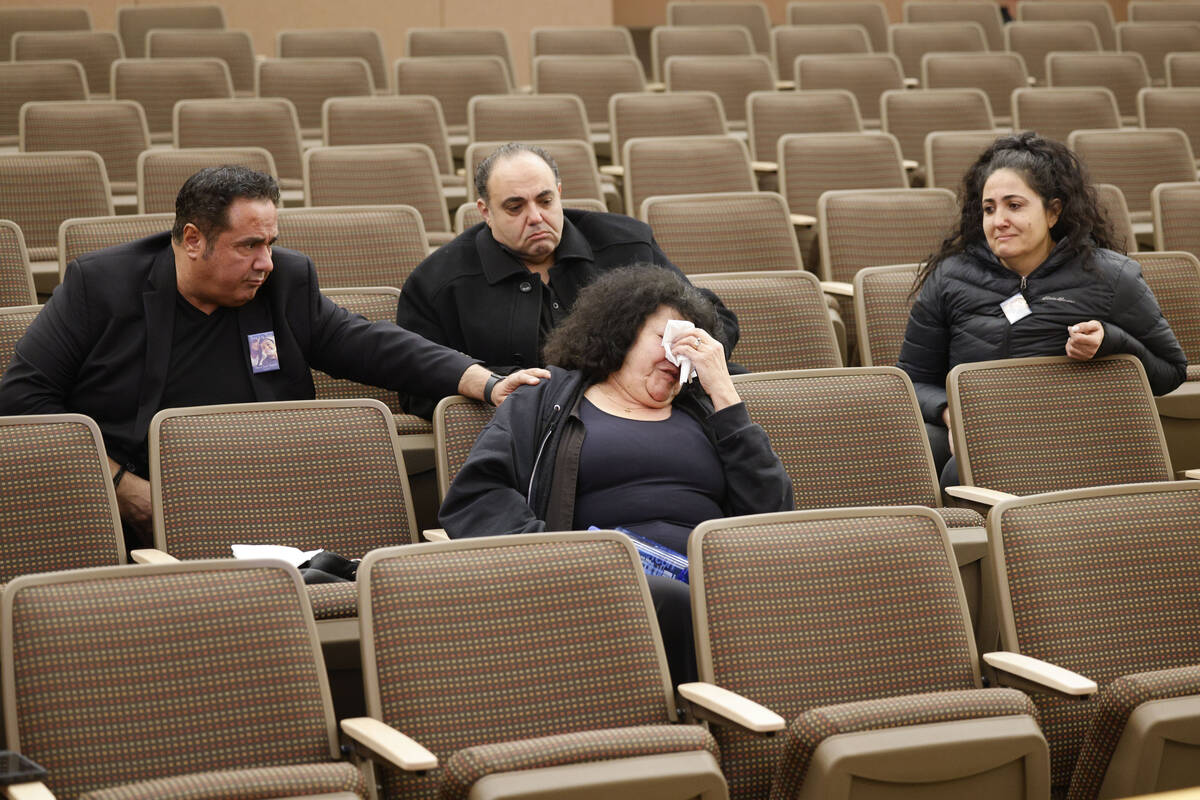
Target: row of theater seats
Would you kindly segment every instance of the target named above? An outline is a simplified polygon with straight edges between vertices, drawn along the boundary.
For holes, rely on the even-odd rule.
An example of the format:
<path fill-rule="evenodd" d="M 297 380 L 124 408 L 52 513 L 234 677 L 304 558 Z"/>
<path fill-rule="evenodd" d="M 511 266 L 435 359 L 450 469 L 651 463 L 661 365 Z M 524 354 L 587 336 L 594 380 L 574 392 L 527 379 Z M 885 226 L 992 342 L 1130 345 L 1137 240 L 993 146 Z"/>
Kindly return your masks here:
<path fill-rule="evenodd" d="M 739 375 L 737 387 L 794 480 L 798 509 L 836 509 L 713 521 L 693 534 L 689 550 L 701 677 L 770 707 L 741 716 L 742 728 L 712 727 L 732 797 L 761 797 L 774 781 L 794 788 L 807 781 L 939 782 L 997 797 L 1043 797 L 1048 772 L 1056 789 L 1110 796 L 1195 783 L 1194 701 L 1165 702 L 1200 692 L 1197 651 L 1200 484 L 1172 478 L 1144 375 L 1136 359 L 1122 355 L 1085 363 L 1046 357 L 966 366 L 952 374 L 951 400 L 963 473 L 972 483 L 1014 492 L 987 519 L 970 510 L 942 508 L 912 386 L 894 367 Z M 315 649 L 361 640 L 368 709 L 433 751 L 400 759 L 426 775 L 385 771 L 386 796 L 426 796 L 440 781 L 458 796 L 484 775 L 603 759 L 608 777 L 638 775 L 612 758 L 713 749 L 699 729 L 587 732 L 676 720 L 640 570 L 629 546 L 612 535 L 505 537 L 479 544 L 400 546 L 416 540 L 399 442 L 389 411 L 371 400 L 344 400 L 167 410 L 150 428 L 157 546 L 179 559 L 227 558 L 231 543 L 275 543 L 365 557 L 355 584 L 300 586 L 296 577 L 262 563 L 203 562 L 159 567 L 105 568 L 124 560 L 102 445 L 93 422 L 81 416 L 3 418 L 0 450 L 17 495 L 4 506 L 3 630 L 8 743 L 49 766 L 51 787 L 69 797 L 103 784 L 291 763 L 271 776 L 206 775 L 186 781 L 335 779 L 323 768 L 316 777 L 293 765 L 335 755 L 316 743 L 300 758 L 282 727 L 332 724 Z M 1000 637 L 1004 647 L 1082 673 L 1101 687 L 1079 679 L 1057 684 L 1072 698 L 1002 691 L 980 691 L 979 652 L 993 651 Z M 448 481 L 491 409 L 454 397 L 438 407 L 439 478 Z M 723 798 L 716 761 L 693 755 L 684 773 L 699 768 Z M 129 750 L 154 725 L 154 757 Z M 576 779 L 562 771 L 520 776 L 540 783 Z M 1004 684 L 994 669 L 1027 672 L 993 656 L 984 671 Z M 165 782 L 131 796 L 164 797 L 180 785 Z M 680 694 L 702 706 L 706 691 L 686 686 Z M 238 453 L 236 461 L 214 468 L 215 453 Z M 501 745 L 507 740 L 566 735 L 563 739 Z M 168 562 L 163 555 L 138 551 L 135 560 Z M 76 566 L 92 571 L 41 575 Z"/>

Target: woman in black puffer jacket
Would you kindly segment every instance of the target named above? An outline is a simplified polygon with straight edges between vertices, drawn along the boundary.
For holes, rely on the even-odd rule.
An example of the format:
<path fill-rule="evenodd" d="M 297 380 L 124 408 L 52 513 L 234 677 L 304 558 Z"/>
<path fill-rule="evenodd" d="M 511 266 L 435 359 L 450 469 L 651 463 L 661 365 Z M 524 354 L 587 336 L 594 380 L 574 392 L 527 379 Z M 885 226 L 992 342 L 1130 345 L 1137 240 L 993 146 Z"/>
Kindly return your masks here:
<path fill-rule="evenodd" d="M 1111 228 L 1081 163 L 1065 145 L 1027 133 L 999 139 L 982 154 L 964 177 L 960 191 L 962 211 L 958 229 L 942 243 L 940 250 L 918 271 L 916 294 L 898 364 L 913 380 L 944 487 L 958 481 L 948 442 L 945 377 L 959 363 L 1015 357 L 1065 355 L 1082 360 L 1114 353 L 1133 353 L 1144 366 L 1154 394 L 1166 394 L 1181 384 L 1186 376 L 1186 358 L 1135 262 L 1118 251 Z"/>

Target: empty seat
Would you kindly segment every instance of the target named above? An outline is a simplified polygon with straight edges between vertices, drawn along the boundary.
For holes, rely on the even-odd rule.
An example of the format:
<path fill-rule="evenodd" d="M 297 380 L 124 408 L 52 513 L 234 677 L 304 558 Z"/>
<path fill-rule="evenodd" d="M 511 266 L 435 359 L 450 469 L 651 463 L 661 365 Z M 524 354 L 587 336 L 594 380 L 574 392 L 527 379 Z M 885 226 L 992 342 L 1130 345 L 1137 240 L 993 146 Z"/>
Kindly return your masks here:
<path fill-rule="evenodd" d="M 1101 41 L 1094 25 L 1088 22 L 1074 21 L 1052 21 L 1048 22 L 1011 22 L 1005 26 L 1006 49 L 1021 55 L 1031 76 L 1042 86 L 1046 83 L 1046 56 L 1052 52 L 1081 51 L 1100 51 Z"/>
<path fill-rule="evenodd" d="M 1193 180 L 1157 184 L 1152 191 L 1152 208 L 1154 217 L 1155 251 L 1185 251 L 1200 256 L 1200 184 Z"/>
<path fill-rule="evenodd" d="M 766 55 L 748 56 L 673 56 L 667 59 L 664 66 L 664 79 L 668 92 L 679 91 L 711 91 L 720 96 L 728 124 L 743 128 L 746 123 L 747 98 L 752 92 L 773 90 L 775 82 L 774 74 Z"/>
<path fill-rule="evenodd" d="M 18 137 L 20 107 L 27 101 L 87 100 L 88 94 L 85 76 L 79 62 L 72 60 L 29 62 L 0 62 L 0 145 L 16 145 Z"/>
<path fill-rule="evenodd" d="M 801 56 L 795 60 L 794 75 L 796 88 L 800 90 L 821 89 L 846 89 L 854 94 L 866 125 L 875 126 L 879 125 L 880 112 L 879 97 L 887 90 L 904 88 L 904 74 L 899 60 L 891 53 L 872 53 L 874 54 Z"/>
<path fill-rule="evenodd" d="M 903 157 L 924 164 L 924 146 L 926 135 L 933 131 L 964 130 L 975 131 L 993 129 L 995 125 L 988 99 L 981 89 L 954 89 L 891 90 L 883 93 L 881 100 L 882 129 L 896 137 Z"/>
<path fill-rule="evenodd" d="M 630 139 L 625 141 L 622 162 L 625 168 L 625 207 L 630 210 L 641 208 L 642 201 L 651 196 L 697 193 L 752 191 L 757 189 L 745 143 L 731 136 L 680 136 Z"/>
<path fill-rule="evenodd" d="M 776 370 L 837 368 L 842 365 L 840 349 L 821 287 L 815 275 L 795 268 L 791 270 L 710 273 L 690 276 L 693 285 L 710 290 L 738 315 L 739 335 L 735 359 L 742 366 L 754 373 Z"/>
<path fill-rule="evenodd" d="M 863 128 L 856 99 L 850 91 L 835 89 L 791 92 L 754 92 L 747 99 L 747 117 L 748 141 L 754 160 L 774 163 L 777 157 L 777 143 L 781 136 L 791 133 L 861 132 Z"/>
<path fill-rule="evenodd" d="M 863 133 L 834 133 L 788 134 L 780 138 L 777 147 L 781 189 L 793 214 L 817 217 L 819 197 L 826 191 L 840 189 L 865 189 L 904 188 L 908 186 L 898 142 L 894 136 L 885 133 L 867 132 Z"/>
<path fill-rule="evenodd" d="M 115 33 L 104 31 L 58 31 L 52 32 L 21 32 L 13 35 L 12 56 L 14 61 L 27 61 L 71 59 L 80 62 L 86 75 L 90 94 L 106 96 L 111 92 L 110 73 L 112 62 L 126 56 Z"/>
<path fill-rule="evenodd" d="M 41 311 L 42 305 L 0 306 L 0 361 L 7 366 L 12 360 L 16 344 L 25 333 L 28 327 Z"/>
<path fill-rule="evenodd" d="M 925 136 L 924 147 L 925 182 L 927 186 L 949 189 L 955 191 L 962 185 L 964 175 L 1000 134 L 994 130 L 974 131 L 932 131 Z"/>
<path fill-rule="evenodd" d="M 605 190 L 601 182 L 595 154 L 586 140 L 543 140 L 523 138 L 522 142 L 543 148 L 556 162 L 563 194 L 563 204 L 567 206 L 567 198 L 577 201 L 589 199 L 598 201 L 603 205 L 605 198 Z M 514 141 L 514 136 L 490 141 L 474 142 L 468 146 L 464 162 L 467 172 L 472 178 L 467 185 L 467 201 L 473 203 L 478 197 L 473 177 L 482 161 L 497 148 L 509 141 Z"/>
<path fill-rule="evenodd" d="M 265 98 L 283 97 L 291 101 L 295 106 L 303 137 L 320 138 L 322 105 L 327 98 L 349 96 L 371 96 L 375 92 L 369 64 L 361 58 L 280 58 L 259 60 L 256 64 L 256 95 Z"/>
<path fill-rule="evenodd" d="M 904 22 L 923 23 L 961 21 L 978 23 L 985 34 L 988 50 L 999 51 L 1004 49 L 1003 20 L 999 6 L 996 2 L 963 0 L 956 2 L 951 2 L 932 0 L 909 0 L 903 4 Z"/>
<path fill-rule="evenodd" d="M 1051 86 L 1103 86 L 1109 88 L 1115 97 L 1121 114 L 1126 121 L 1136 124 L 1137 110 L 1137 93 L 1151 83 L 1141 54 L 1130 52 L 1115 53 L 1051 52 L 1046 57 L 1047 83 Z"/>
<path fill-rule="evenodd" d="M 174 212 L 177 193 L 187 179 L 202 168 L 229 164 L 242 165 L 278 178 L 271 152 L 259 147 L 229 148 L 157 148 L 144 151 L 137 159 L 138 210 L 140 214 L 164 212 Z"/>
<path fill-rule="evenodd" d="M 1068 139 L 1068 144 L 1087 168 L 1092 181 L 1115 184 L 1123 192 L 1134 224 L 1152 220 L 1151 192 L 1160 183 L 1194 180 L 1196 175 L 1195 159 L 1186 135 L 1177 128 L 1131 130 L 1081 130 L 1073 132 Z"/>
<path fill-rule="evenodd" d="M 637 56 L 633 40 L 628 28 L 621 26 L 594 26 L 592 27 L 536 27 L 531 30 L 531 43 L 530 56 L 534 59 L 540 56 L 578 55 L 602 55 Z"/>
<path fill-rule="evenodd" d="M 1121 125 L 1121 114 L 1112 91 L 1104 86 L 1080 86 L 1076 87 L 1029 87 L 1017 90 L 1012 94 L 1011 103 L 1014 130 L 1031 130 L 1046 138 L 1066 143 L 1071 131 L 1082 129 L 1118 129 Z"/>
<path fill-rule="evenodd" d="M 1107 216 L 1112 226 L 1114 235 L 1114 247 L 1118 249 L 1122 248 L 1129 254 L 1137 253 L 1139 248 L 1130 212 L 1124 195 L 1120 188 L 1110 183 L 1094 183 L 1099 205 L 1102 210 Z"/>
<path fill-rule="evenodd" d="M 724 110 L 719 98 L 712 92 L 675 92 L 664 94 L 650 92 L 614 94 L 609 101 L 609 116 L 614 164 L 620 164 L 624 143 L 630 139 L 663 136 L 700 136 L 723 135 L 728 132 Z"/>
<path fill-rule="evenodd" d="M 58 235 L 59 276 L 65 275 L 67 265 L 81 255 L 169 231 L 173 227 L 174 214 L 165 212 L 152 214 L 127 214 L 66 220 L 60 225 Z"/>
<path fill-rule="evenodd" d="M 1130 0 L 1127 9 L 1128 19 L 1132 22 L 1152 22 L 1171 21 L 1200 22 L 1200 7 L 1194 2 L 1171 2 L 1164 0 Z"/>
<path fill-rule="evenodd" d="M 124 46 L 126 56 L 132 58 L 144 57 L 147 53 L 146 46 L 147 34 L 154 29 L 224 29 L 226 25 L 224 12 L 221 6 L 216 4 L 196 4 L 175 6 L 163 5 L 122 6 L 117 9 L 116 25 Z"/>
<path fill-rule="evenodd" d="M 1169 53 L 1165 58 L 1168 86 L 1200 86 L 1200 53 Z"/>
<path fill-rule="evenodd" d="M 495 56 L 503 62 L 509 88 L 513 86 L 517 76 L 507 33 L 500 28 L 410 28 L 406 34 L 405 57 L 428 57 Z"/>
<path fill-rule="evenodd" d="M 1028 73 L 1023 59 L 1018 53 L 1006 52 L 989 52 L 985 53 L 928 53 L 923 56 L 921 70 L 921 85 L 927 89 L 978 88 L 987 95 L 997 125 L 1007 126 L 1011 124 L 1010 99 L 1013 91 L 1028 87 Z"/>
<path fill-rule="evenodd" d="M 373 28 L 338 28 L 332 29 L 298 30 L 281 30 L 276 35 L 276 55 L 281 58 L 361 58 L 369 65 L 375 89 L 379 93 L 387 90 L 388 84 L 388 70 L 380 34 Z"/>
<path fill-rule="evenodd" d="M 756 52 L 748 30 L 740 26 L 716 26 L 711 25 L 682 27 L 656 26 L 651 33 L 651 58 L 654 80 L 662 82 L 665 78 L 665 63 L 671 56 L 707 56 L 730 55 L 748 56 Z"/>
<path fill-rule="evenodd" d="M 511 91 L 512 84 L 503 60 L 497 56 L 443 56 L 420 58 L 400 58 L 395 63 L 395 84 L 397 94 L 406 95 L 411 94 L 435 96 L 440 102 L 450 136 L 466 134 L 468 99 L 477 94 L 502 94 Z"/>
<path fill-rule="evenodd" d="M 778 26 L 771 31 L 772 53 L 771 60 L 777 75 L 790 81 L 793 75 L 795 58 L 802 55 L 853 53 L 868 53 L 872 50 L 867 30 L 860 25 L 808 25 Z"/>
<path fill-rule="evenodd" d="M 136 165 L 139 154 L 151 147 L 145 114 L 139 103 L 128 100 L 108 101 L 64 101 L 28 103 L 21 110 L 20 149 L 25 152 L 89 150 L 97 153 L 103 158 L 113 193 L 131 195 L 136 192 Z"/>
<path fill-rule="evenodd" d="M 14 34 L 23 31 L 82 30 L 92 30 L 90 11 L 83 7 L 35 7 L 31 5 L 24 7 L 0 8 L 0 54 L 11 54 L 11 39 Z"/>
<path fill-rule="evenodd" d="M 766 6 L 761 2 L 675 2 L 667 3 L 667 24 L 671 26 L 718 26 L 737 25 L 745 28 L 750 33 L 756 52 L 766 54 L 769 50 L 769 34 L 771 25 Z"/>
<path fill-rule="evenodd" d="M 914 297 L 913 292 L 918 271 L 916 263 L 863 268 L 854 274 L 854 300 L 860 360 L 864 366 L 891 366 L 897 364 Z"/>
<path fill-rule="evenodd" d="M 1138 112 L 1140 125 L 1144 128 L 1178 128 L 1187 135 L 1194 154 L 1200 151 L 1200 88 L 1174 87 L 1176 88 L 1149 88 L 1141 90 L 1138 95 Z"/>
<path fill-rule="evenodd" d="M 889 29 L 889 49 L 900 61 L 906 77 L 917 81 L 921 74 L 921 59 L 928 52 L 982 52 L 988 49 L 984 32 L 977 22 L 912 22 L 891 25 Z"/>
<path fill-rule="evenodd" d="M 644 91 L 646 85 L 641 64 L 634 55 L 583 55 L 558 54 L 535 56 L 533 63 L 533 89 L 535 93 L 561 94 L 566 93 L 576 94 L 583 101 L 589 123 L 595 134 L 609 131 L 608 110 L 609 99 L 615 94 Z"/>
<path fill-rule="evenodd" d="M 60 222 L 75 217 L 109 216 L 113 214 L 112 198 L 104 162 L 96 153 L 88 151 L 57 152 L 0 154 L 0 184 L 6 188 L 0 195 L 0 218 L 14 221 L 23 232 L 32 265 L 37 292 L 47 295 L 58 282 L 57 237 Z"/>
<path fill-rule="evenodd" d="M 508 142 L 535 139 L 591 141 L 587 114 L 580 98 L 572 94 L 543 94 L 527 95 L 505 94 L 501 95 L 477 95 L 471 98 L 468 105 L 468 137 L 470 141 Z"/>
<path fill-rule="evenodd" d="M 883 3 L 876 0 L 864 2 L 844 0 L 825 0 L 821 3 L 810 0 L 804 0 L 800 2 L 789 2 L 787 8 L 787 21 L 789 25 L 804 25 L 855 24 L 863 26 L 869 34 L 873 51 L 881 53 L 888 52 L 887 32 L 889 23 L 887 10 Z"/>
<path fill-rule="evenodd" d="M 295 106 L 286 98 L 238 98 L 230 100 L 183 100 L 176 104 L 174 116 L 174 147 L 179 148 L 208 147 L 262 147 L 270 152 L 275 163 L 282 189 L 300 189 L 303 182 L 301 133 Z"/>
<path fill-rule="evenodd" d="M 176 30 L 150 30 L 146 35 L 146 55 L 151 58 L 202 57 L 213 57 L 223 59 L 228 66 L 235 91 L 241 96 L 253 96 L 255 85 L 255 52 L 250 32 L 243 30 L 194 29 Z"/>
<path fill-rule="evenodd" d="M 444 498 L 451 482 L 466 461 L 477 438 L 492 417 L 495 409 L 491 405 L 459 395 L 444 397 L 435 408 L 433 416 L 436 467 L 438 478 L 439 498 Z"/>
<path fill-rule="evenodd" d="M 28 253 L 22 233 L 18 225 L 10 220 L 0 219 L 0 307 L 23 306 L 37 302 Z M 3 363 L 7 365 L 9 358 L 4 358 Z"/>
<path fill-rule="evenodd" d="M 428 147 L 418 144 L 372 145 L 309 148 L 304 155 L 304 176 L 306 203 L 310 206 L 371 205 L 411 205 L 421 212 L 427 236 L 437 235 L 440 244 L 453 238 L 450 221 L 443 194 L 435 156 Z"/>
<path fill-rule="evenodd" d="M 175 102 L 182 99 L 233 98 L 234 90 L 228 67 L 224 60 L 213 58 L 178 59 L 122 59 L 112 63 L 112 91 L 114 99 L 137 101 L 145 111 L 151 142 L 171 142 L 173 134 L 173 111 Z"/>
<path fill-rule="evenodd" d="M 428 254 L 428 244 L 420 213 L 412 206 L 330 206 L 317 208 L 296 208 L 280 209 L 278 217 L 280 245 L 303 253 L 312 259 L 322 288 L 389 286 L 399 288 L 412 270 Z"/>
<path fill-rule="evenodd" d="M 1020 0 L 1017 5 L 1017 20 L 1021 22 L 1052 21 L 1082 21 L 1091 23 L 1096 28 L 1103 50 L 1116 50 L 1116 42 L 1114 16 L 1110 4 L 1102 0 L 1090 0 L 1086 2 L 1079 0 Z"/>
<path fill-rule="evenodd" d="M 1165 57 L 1171 52 L 1200 52 L 1200 19 L 1192 23 L 1182 22 L 1134 22 L 1122 23 L 1117 26 L 1118 50 L 1140 53 L 1145 63 L 1151 80 L 1155 85 L 1164 85 L 1166 81 Z"/>

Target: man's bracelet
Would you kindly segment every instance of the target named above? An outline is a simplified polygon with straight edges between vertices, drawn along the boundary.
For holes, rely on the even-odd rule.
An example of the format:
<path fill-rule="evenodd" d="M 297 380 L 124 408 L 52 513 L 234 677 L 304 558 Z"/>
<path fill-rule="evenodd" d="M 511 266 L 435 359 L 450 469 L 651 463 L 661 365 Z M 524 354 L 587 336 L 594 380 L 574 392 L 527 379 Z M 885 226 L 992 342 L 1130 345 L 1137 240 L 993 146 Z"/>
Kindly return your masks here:
<path fill-rule="evenodd" d="M 121 466 L 113 476 L 112 480 L 114 489 L 116 489 L 127 472 L 131 471 L 132 464 L 126 464 Z"/>
<path fill-rule="evenodd" d="M 492 394 L 495 386 L 506 377 L 493 372 L 490 376 L 485 384 L 484 391 L 484 401 L 491 405 L 496 406 L 492 399 Z"/>

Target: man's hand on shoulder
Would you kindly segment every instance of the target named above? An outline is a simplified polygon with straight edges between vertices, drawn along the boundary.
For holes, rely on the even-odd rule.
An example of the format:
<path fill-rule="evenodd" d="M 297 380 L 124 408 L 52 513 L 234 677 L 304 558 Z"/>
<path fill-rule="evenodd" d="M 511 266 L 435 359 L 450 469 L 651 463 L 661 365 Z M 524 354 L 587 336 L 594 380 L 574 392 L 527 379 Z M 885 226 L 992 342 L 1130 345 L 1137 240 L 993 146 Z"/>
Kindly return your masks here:
<path fill-rule="evenodd" d="M 541 368 L 521 369 L 495 381 L 491 381 L 492 373 L 486 368 L 478 364 L 473 364 L 465 371 L 460 379 L 458 388 L 459 394 L 489 403 L 497 406 L 520 385 L 533 385 L 551 377 L 549 371 Z M 490 397 L 484 397 L 490 385 Z"/>
<path fill-rule="evenodd" d="M 498 406 L 516 389 L 522 385 L 535 385 L 543 379 L 548 379 L 552 376 L 548 370 L 540 368 L 528 368 L 510 374 L 494 386 L 492 393 L 492 397 L 487 399 L 494 405 Z"/>

